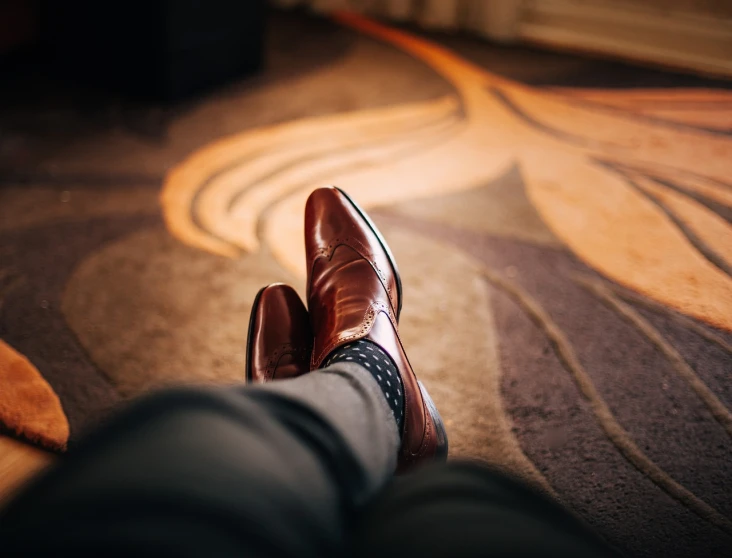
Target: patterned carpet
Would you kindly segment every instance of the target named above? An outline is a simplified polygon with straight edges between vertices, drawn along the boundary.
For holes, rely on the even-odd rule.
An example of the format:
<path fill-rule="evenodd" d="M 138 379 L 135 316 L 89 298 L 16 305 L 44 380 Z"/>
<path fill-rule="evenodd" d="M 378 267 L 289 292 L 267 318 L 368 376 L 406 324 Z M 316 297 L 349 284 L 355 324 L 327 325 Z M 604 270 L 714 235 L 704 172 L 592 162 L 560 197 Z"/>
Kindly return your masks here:
<path fill-rule="evenodd" d="M 241 381 L 247 320 L 254 293 L 267 282 L 286 281 L 303 290 L 302 208 L 309 191 L 322 184 L 336 183 L 372 212 L 398 259 L 405 287 L 402 338 L 418 375 L 426 382 L 447 423 L 453 457 L 474 456 L 502 465 L 559 498 L 621 550 L 635 556 L 722 556 L 732 548 L 732 277 L 732 91 L 723 83 L 571 56 L 492 46 L 466 38 L 421 35 L 343 14 L 332 21 L 274 13 L 268 45 L 268 69 L 263 74 L 173 109 L 142 108 L 20 74 L 4 89 L 0 149 L 0 421 L 15 438 L 60 452 L 127 399 L 170 384 Z M 3 443 L 1 452 L 25 451 L 20 445 Z"/>

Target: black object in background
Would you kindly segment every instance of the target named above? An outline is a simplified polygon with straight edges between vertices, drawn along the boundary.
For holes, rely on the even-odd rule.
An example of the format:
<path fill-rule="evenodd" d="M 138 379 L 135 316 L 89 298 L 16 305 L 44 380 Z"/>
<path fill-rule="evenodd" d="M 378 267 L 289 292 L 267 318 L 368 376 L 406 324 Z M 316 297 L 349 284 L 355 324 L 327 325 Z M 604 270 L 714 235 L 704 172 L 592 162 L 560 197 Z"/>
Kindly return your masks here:
<path fill-rule="evenodd" d="M 42 7 L 42 39 L 52 67 L 65 78 L 139 98 L 158 101 L 174 101 L 201 92 L 257 71 L 262 67 L 265 17 L 265 0 L 127 0 L 67 0 L 63 2 L 46 0 Z"/>

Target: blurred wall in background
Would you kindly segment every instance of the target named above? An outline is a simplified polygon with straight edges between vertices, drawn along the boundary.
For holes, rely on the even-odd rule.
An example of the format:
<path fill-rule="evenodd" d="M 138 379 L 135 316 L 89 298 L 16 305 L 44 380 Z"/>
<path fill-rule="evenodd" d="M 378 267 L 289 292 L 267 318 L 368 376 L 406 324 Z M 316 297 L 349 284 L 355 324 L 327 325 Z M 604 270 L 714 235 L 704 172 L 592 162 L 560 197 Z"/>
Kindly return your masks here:
<path fill-rule="evenodd" d="M 287 8 L 304 6 L 323 13 L 339 10 L 353 10 L 389 20 L 417 25 L 430 30 L 465 31 L 502 43 L 534 43 L 553 49 L 586 52 L 727 78 L 732 78 L 732 0 L 207 0 L 110 0 L 103 2 L 95 0 L 0 0 L 0 61 L 21 49 L 35 48 L 43 53 L 40 57 L 60 75 L 147 99 L 172 100 L 194 94 L 256 71 L 261 66 L 266 4 Z"/>
<path fill-rule="evenodd" d="M 428 29 L 453 30 L 464 29 L 495 41 L 535 43 L 554 48 L 596 53 L 604 55 L 720 76 L 732 77 L 732 1 L 728 0 L 269 0 L 274 4 L 285 7 L 308 5 L 317 11 L 352 10 L 397 21 L 414 23 Z"/>
<path fill-rule="evenodd" d="M 34 43 L 38 39 L 39 27 L 39 2 L 31 0 L 0 0 L 0 56 L 7 54 Z"/>
<path fill-rule="evenodd" d="M 263 46 L 266 18 L 266 0 L 65 0 L 0 0 L 0 63 L 9 61 L 33 67 L 66 80 L 103 88 L 133 97 L 158 101 L 170 101 L 194 95 L 258 71 L 263 64 Z"/>

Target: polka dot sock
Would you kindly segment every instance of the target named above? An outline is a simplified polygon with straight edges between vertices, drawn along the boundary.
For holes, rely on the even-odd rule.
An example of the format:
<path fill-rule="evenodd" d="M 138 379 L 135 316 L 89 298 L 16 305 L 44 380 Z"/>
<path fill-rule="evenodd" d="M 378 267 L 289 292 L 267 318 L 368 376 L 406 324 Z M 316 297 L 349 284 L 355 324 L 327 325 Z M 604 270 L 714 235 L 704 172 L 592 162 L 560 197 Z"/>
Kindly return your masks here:
<path fill-rule="evenodd" d="M 381 389 L 394 415 L 400 434 L 402 433 L 404 418 L 404 392 L 400 375 L 392 359 L 375 343 L 365 340 L 359 340 L 342 346 L 331 353 L 324 361 L 324 367 L 341 362 L 352 362 L 360 365 L 371 373 Z"/>

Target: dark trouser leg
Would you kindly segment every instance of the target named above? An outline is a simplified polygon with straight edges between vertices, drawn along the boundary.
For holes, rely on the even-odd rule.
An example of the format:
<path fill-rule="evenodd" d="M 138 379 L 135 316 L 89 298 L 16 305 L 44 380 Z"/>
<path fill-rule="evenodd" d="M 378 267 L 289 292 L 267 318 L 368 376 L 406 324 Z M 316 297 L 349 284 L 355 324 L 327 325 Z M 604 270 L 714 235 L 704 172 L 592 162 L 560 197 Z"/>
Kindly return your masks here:
<path fill-rule="evenodd" d="M 341 550 L 345 530 L 356 509 L 386 482 L 395 466 L 398 437 L 394 420 L 378 385 L 370 375 L 352 365 L 336 365 L 327 370 L 257 388 L 221 388 L 176 390 L 143 400 L 69 454 L 55 470 L 25 491 L 0 514 L 0 556 L 172 556 L 225 558 L 231 556 L 329 556 Z"/>
<path fill-rule="evenodd" d="M 556 503 L 518 482 L 475 463 L 452 462 L 445 465 L 429 466 L 413 475 L 395 479 L 366 509 L 352 539 L 352 555 L 357 557 L 418 556 L 422 558 L 533 557 L 584 557 L 613 556 L 611 552 L 595 534 Z"/>

